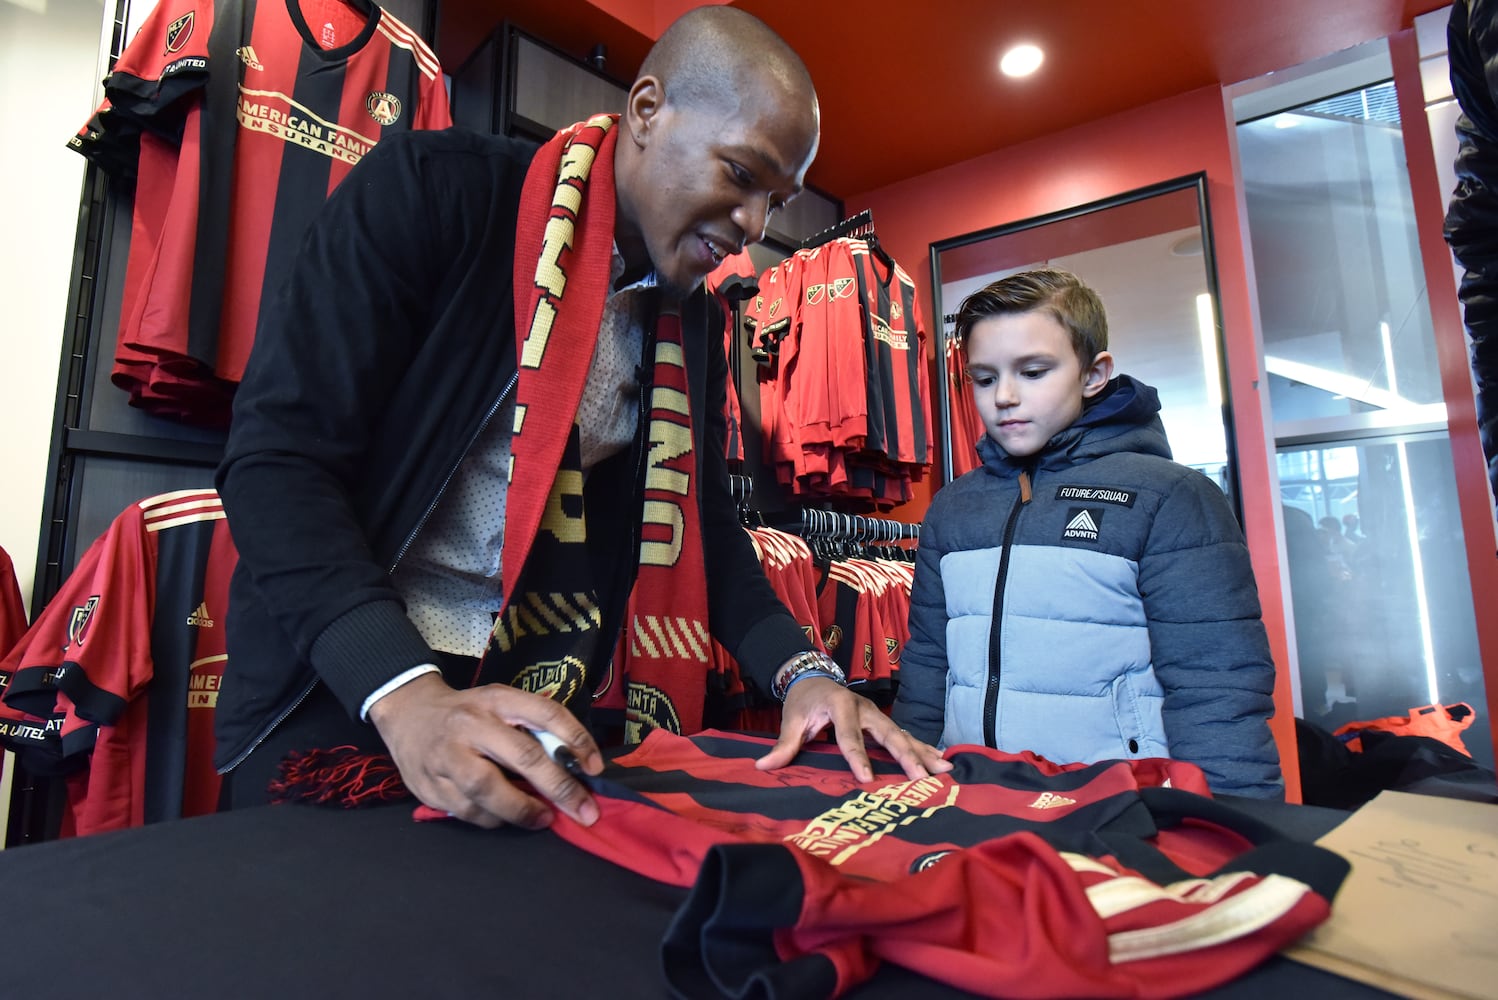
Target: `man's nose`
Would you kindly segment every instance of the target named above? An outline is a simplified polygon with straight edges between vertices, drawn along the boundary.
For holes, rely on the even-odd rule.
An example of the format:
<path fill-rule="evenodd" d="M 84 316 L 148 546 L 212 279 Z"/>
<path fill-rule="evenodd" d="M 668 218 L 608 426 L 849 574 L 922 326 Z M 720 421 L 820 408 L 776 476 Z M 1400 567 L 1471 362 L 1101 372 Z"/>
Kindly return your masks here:
<path fill-rule="evenodd" d="M 743 232 L 746 244 L 757 243 L 764 239 L 769 213 L 769 196 L 751 193 L 741 201 L 732 214 L 732 219 L 736 226 Z"/>

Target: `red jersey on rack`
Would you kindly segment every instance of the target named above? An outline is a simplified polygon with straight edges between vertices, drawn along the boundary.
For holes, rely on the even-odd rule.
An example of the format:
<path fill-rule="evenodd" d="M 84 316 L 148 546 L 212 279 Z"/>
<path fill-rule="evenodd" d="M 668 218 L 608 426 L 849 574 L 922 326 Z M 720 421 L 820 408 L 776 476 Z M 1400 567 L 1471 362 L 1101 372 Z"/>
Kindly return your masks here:
<path fill-rule="evenodd" d="M 24 604 L 10 556 L 0 547 L 0 655 L 8 652 L 26 630 L 26 616 Z"/>
<path fill-rule="evenodd" d="M 559 814 L 551 829 L 576 845 L 650 878 L 693 888 L 662 945 L 666 975 L 678 996 L 831 997 L 854 987 L 886 959 L 970 991 L 996 996 L 1179 996 L 1221 984 L 1268 957 L 1325 919 L 1348 865 L 1315 845 L 1266 840 L 1265 827 L 1210 799 L 1200 770 L 1183 762 L 1154 759 L 1057 767 L 1036 757 L 963 746 L 947 750 L 953 772 L 911 781 L 889 759 L 876 756 L 874 781 L 857 783 L 834 747 L 816 747 L 778 771 L 760 771 L 753 765 L 774 740 L 714 733 L 688 739 L 657 731 L 591 783 L 603 811 L 598 823 L 584 829 Z"/>
<path fill-rule="evenodd" d="M 23 639 L 0 665 L 10 682 L 3 698 L 9 711 L 0 729 L 9 745 L 36 758 L 51 757 L 55 772 L 78 767 L 91 747 L 86 777 L 73 804 L 76 832 L 82 834 L 216 811 L 220 781 L 212 765 L 214 709 L 227 658 L 224 638 L 229 580 L 237 559 L 221 503 L 213 490 L 186 490 L 150 497 L 126 508 L 91 547 Z"/>
<path fill-rule="evenodd" d="M 308 222 L 354 164 L 389 132 L 451 125 L 439 61 L 416 33 L 379 7 L 323 0 L 161 0 L 105 80 L 106 101 L 70 144 L 117 178 L 136 184 L 136 201 L 113 380 L 142 408 L 196 422 L 221 425 L 249 354 L 262 300 L 275 293 L 288 271 Z M 330 289 L 328 308 L 337 308 L 337 289 Z"/>

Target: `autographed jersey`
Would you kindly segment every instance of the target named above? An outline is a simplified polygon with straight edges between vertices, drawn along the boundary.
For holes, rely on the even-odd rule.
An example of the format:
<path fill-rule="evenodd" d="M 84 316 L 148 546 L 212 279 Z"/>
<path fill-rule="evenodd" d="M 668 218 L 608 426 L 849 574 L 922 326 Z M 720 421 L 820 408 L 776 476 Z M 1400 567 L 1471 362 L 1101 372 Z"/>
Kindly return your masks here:
<path fill-rule="evenodd" d="M 220 781 L 212 766 L 214 709 L 227 658 L 224 638 L 229 580 L 237 558 L 221 503 L 213 490 L 180 491 L 147 498 L 125 509 L 88 551 L 25 636 L 0 665 L 0 671 L 8 680 L 0 726 L 6 742 L 37 762 L 52 757 L 52 771 L 69 771 L 91 748 L 83 790 L 73 801 L 75 831 L 82 834 L 216 811 Z"/>
<path fill-rule="evenodd" d="M 710 732 L 690 739 L 657 732 L 591 782 L 603 817 L 586 829 L 559 815 L 551 829 L 580 847 L 648 877 L 692 889 L 662 945 L 666 975 L 677 996 L 831 997 L 852 988 L 886 959 L 964 989 L 992 996 L 1179 996 L 1217 986 L 1255 965 L 1324 920 L 1348 865 L 1323 848 L 1276 839 L 1263 825 L 1209 798 L 1201 771 L 1187 763 L 1157 759 L 1058 766 L 1035 757 L 964 746 L 948 750 L 952 772 L 912 781 L 890 759 L 875 757 L 873 782 L 857 783 L 835 748 L 806 750 L 787 768 L 762 772 L 753 765 L 774 740 Z"/>
<path fill-rule="evenodd" d="M 363 12 L 339 0 L 161 0 L 105 80 L 106 101 L 70 144 L 119 179 L 135 183 L 136 198 L 113 381 L 130 392 L 133 403 L 159 413 L 202 423 L 223 424 L 251 347 L 261 302 L 276 291 L 291 265 L 307 224 L 356 162 L 389 132 L 452 124 L 438 59 L 414 31 L 375 5 Z"/>

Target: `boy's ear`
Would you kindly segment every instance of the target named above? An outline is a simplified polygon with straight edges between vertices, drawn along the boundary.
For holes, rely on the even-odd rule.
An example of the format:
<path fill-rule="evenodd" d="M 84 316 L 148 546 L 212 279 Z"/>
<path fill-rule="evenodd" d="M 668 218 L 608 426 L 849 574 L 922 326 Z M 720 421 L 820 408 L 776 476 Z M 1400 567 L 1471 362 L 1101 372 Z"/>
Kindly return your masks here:
<path fill-rule="evenodd" d="M 1090 398 L 1101 392 L 1113 376 L 1114 368 L 1114 360 L 1109 352 L 1103 351 L 1098 353 L 1087 370 L 1083 386 L 1083 398 Z"/>

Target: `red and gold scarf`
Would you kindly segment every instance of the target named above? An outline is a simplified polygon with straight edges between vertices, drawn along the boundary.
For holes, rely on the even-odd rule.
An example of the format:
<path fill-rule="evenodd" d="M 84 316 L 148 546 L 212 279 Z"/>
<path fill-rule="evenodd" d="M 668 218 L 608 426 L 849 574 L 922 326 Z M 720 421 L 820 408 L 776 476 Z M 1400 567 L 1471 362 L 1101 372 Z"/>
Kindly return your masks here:
<path fill-rule="evenodd" d="M 573 704 L 591 693 L 597 722 L 623 724 L 625 740 L 635 742 L 655 726 L 686 734 L 700 730 L 709 664 L 706 592 L 697 492 L 697 469 L 680 319 L 663 311 L 645 342 L 651 355 L 648 424 L 641 430 L 647 451 L 638 574 L 627 613 L 625 651 L 602 678 L 587 677 L 588 666 L 601 661 L 601 613 L 590 567 L 576 411 L 592 360 L 607 294 L 614 234 L 613 150 L 617 139 L 617 117 L 599 116 L 560 132 L 535 156 L 523 187 L 515 259 L 515 303 L 519 372 L 503 554 L 503 601 L 478 679 L 499 680 Z"/>

